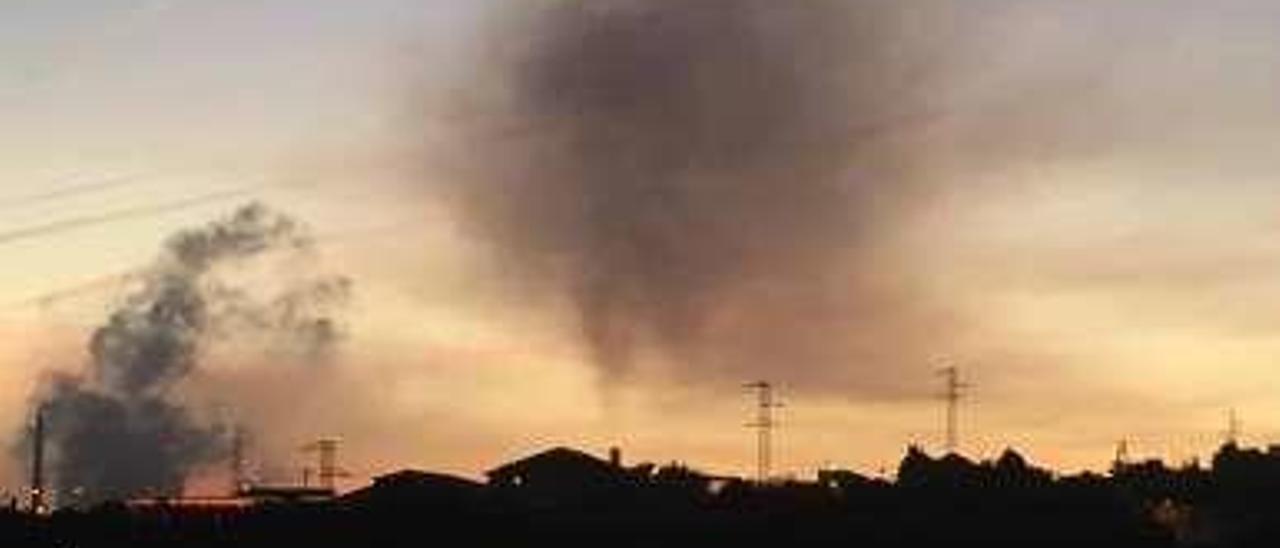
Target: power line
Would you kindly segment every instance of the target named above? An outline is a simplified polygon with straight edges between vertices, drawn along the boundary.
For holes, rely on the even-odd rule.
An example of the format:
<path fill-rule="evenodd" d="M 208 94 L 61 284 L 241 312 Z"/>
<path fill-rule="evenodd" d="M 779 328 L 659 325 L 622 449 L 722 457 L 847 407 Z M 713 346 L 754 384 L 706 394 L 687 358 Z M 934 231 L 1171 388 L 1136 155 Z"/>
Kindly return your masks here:
<path fill-rule="evenodd" d="M 314 182 L 305 180 L 292 180 L 280 182 L 263 182 L 201 195 L 190 198 L 122 209 L 103 214 L 74 217 L 38 225 L 30 226 L 0 233 L 0 245 L 71 231 L 82 228 L 143 217 L 154 216 L 201 206 L 238 197 L 251 195 L 259 190 L 306 187 L 314 186 Z"/>
<path fill-rule="evenodd" d="M 103 192 L 117 188 L 138 184 L 147 180 L 145 174 L 128 174 L 111 176 L 97 181 L 65 187 L 36 194 L 21 196 L 0 202 L 0 209 L 13 209 L 41 204 L 79 196 Z"/>
<path fill-rule="evenodd" d="M 91 294 L 101 291 L 105 292 L 143 278 L 148 273 L 144 267 L 100 276 L 58 289 L 20 300 L 13 301 L 1 306 L 0 309 L 22 309 L 30 307 L 45 309 L 64 301 Z"/>
<path fill-rule="evenodd" d="M 23 309 L 31 307 L 46 308 L 64 301 L 87 295 L 108 291 L 142 279 L 148 274 L 147 267 L 143 266 L 91 278 L 33 296 L 0 304 L 0 310 L 11 309 Z M 408 220 L 371 227 L 323 233 L 312 238 L 317 246 L 328 246 L 345 244 L 365 238 L 397 231 L 410 224 Z"/>
<path fill-rule="evenodd" d="M 94 226 L 143 217 L 148 217 L 193 208 L 250 194 L 255 190 L 251 188 L 238 188 L 174 201 L 122 209 L 102 214 L 73 217 L 43 224 L 25 227 L 0 233 L 0 245 L 9 244 L 31 239 L 63 233 Z"/>

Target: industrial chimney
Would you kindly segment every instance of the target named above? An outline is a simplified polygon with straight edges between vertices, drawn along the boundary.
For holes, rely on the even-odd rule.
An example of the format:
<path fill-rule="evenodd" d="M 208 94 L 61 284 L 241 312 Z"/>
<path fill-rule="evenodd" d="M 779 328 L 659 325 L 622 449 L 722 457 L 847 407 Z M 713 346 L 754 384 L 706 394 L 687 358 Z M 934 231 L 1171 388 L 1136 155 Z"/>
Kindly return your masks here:
<path fill-rule="evenodd" d="M 40 514 L 45 512 L 47 503 L 45 494 L 44 467 L 44 451 L 45 435 L 44 408 L 42 404 L 36 408 L 33 432 L 30 496 L 29 507 L 30 512 Z"/>

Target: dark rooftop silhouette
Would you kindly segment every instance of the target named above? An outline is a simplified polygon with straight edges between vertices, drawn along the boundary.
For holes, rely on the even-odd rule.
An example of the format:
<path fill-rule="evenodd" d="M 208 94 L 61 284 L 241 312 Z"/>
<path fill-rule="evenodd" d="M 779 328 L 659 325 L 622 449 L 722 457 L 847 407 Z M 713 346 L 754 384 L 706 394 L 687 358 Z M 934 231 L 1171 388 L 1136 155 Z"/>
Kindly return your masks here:
<path fill-rule="evenodd" d="M 142 504 L 105 503 L 89 509 L 64 508 L 47 517 L 0 511 L 0 546 L 392 546 L 458 542 L 483 546 L 856 546 L 982 545 L 1069 546 L 1273 546 L 1280 536 L 1280 450 L 1244 448 L 1230 442 L 1217 452 L 1209 469 L 1194 463 L 1174 469 L 1157 460 L 1117 464 L 1110 474 L 1058 475 L 1036 466 L 1011 448 L 994 459 L 976 462 L 953 452 L 935 458 L 916 446 L 907 449 L 893 482 L 839 469 L 820 470 L 817 481 L 790 480 L 765 483 L 708 474 L 679 463 L 624 466 L 618 453 L 608 460 L 566 447 L 554 448 L 490 469 L 487 483 L 427 471 L 405 470 L 377 477 L 372 484 L 337 498 L 301 497 L 179 500 L 155 499 Z"/>

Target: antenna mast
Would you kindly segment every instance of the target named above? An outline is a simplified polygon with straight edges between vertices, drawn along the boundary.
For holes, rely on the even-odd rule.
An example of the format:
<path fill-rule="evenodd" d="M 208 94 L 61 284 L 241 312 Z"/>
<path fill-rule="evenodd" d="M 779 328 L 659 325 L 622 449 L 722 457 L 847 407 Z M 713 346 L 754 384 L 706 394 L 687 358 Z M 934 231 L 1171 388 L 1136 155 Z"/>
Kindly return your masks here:
<path fill-rule="evenodd" d="M 772 432 L 777 426 L 773 411 L 783 405 L 776 401 L 772 384 L 766 381 L 757 381 L 744 386 L 754 391 L 756 395 L 756 419 L 746 426 L 755 429 L 757 433 L 757 481 L 761 484 L 767 483 L 771 476 L 772 458 Z"/>

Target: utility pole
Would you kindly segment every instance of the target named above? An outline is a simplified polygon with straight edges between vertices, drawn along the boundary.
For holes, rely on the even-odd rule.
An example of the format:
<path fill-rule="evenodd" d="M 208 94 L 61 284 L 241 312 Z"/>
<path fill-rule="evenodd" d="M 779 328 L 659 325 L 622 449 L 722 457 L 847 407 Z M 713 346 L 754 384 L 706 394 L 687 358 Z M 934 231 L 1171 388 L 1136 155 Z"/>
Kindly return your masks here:
<path fill-rule="evenodd" d="M 1242 424 L 1235 408 L 1230 408 L 1228 416 L 1228 422 L 1227 429 L 1224 434 L 1224 443 L 1228 445 L 1238 446 L 1240 438 L 1242 434 Z"/>
<path fill-rule="evenodd" d="M 1118 441 L 1113 462 L 1113 472 L 1122 470 L 1130 461 L 1130 448 L 1128 438 L 1123 438 Z"/>
<path fill-rule="evenodd" d="M 945 377 L 945 390 L 942 396 L 946 404 L 946 430 L 945 447 L 948 454 L 956 454 L 959 447 L 959 428 L 958 421 L 959 403 L 963 396 L 963 390 L 970 386 L 961 381 L 958 366 L 946 366 L 938 373 Z"/>
<path fill-rule="evenodd" d="M 772 384 L 766 381 L 758 381 L 744 385 L 749 389 L 754 391 L 756 395 L 756 416 L 754 421 L 747 424 L 747 427 L 755 429 L 757 434 L 757 481 L 761 484 L 767 483 L 771 477 L 772 457 L 772 432 L 777 426 L 773 411 L 783 405 L 776 401 Z"/>

